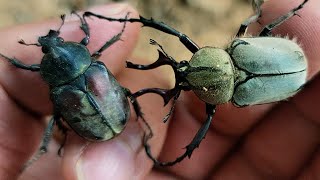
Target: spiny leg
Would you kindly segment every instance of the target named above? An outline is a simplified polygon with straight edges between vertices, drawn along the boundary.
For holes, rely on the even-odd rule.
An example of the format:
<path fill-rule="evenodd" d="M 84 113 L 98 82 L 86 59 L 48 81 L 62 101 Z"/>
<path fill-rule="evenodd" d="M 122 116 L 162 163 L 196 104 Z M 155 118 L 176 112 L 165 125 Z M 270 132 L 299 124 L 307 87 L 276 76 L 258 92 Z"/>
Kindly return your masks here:
<path fill-rule="evenodd" d="M 14 58 L 10 58 L 6 56 L 5 56 L 2 54 L 0 54 L 1 57 L 5 59 L 13 65 L 18 68 L 32 71 L 39 71 L 40 69 L 40 64 L 36 64 L 28 65 L 24 64 L 19 60 Z"/>
<path fill-rule="evenodd" d="M 132 95 L 136 97 L 137 97 L 147 93 L 154 93 L 159 95 L 163 98 L 164 102 L 164 105 L 168 105 L 166 104 L 174 97 L 173 105 L 170 110 L 168 114 L 163 118 L 163 122 L 166 122 L 172 113 L 173 112 L 176 101 L 179 96 L 182 89 L 179 84 L 180 84 L 180 78 L 178 70 L 177 70 L 180 64 L 184 64 L 183 63 L 179 63 L 169 56 L 168 55 L 164 50 L 162 46 L 154 40 L 150 38 L 150 44 L 155 45 L 156 45 L 161 49 L 159 50 L 158 48 L 159 57 L 157 61 L 153 63 L 148 65 L 144 65 L 134 64 L 130 62 L 127 62 L 127 68 L 137 69 L 142 70 L 147 70 L 156 68 L 163 65 L 169 65 L 173 68 L 176 78 L 176 83 L 174 88 L 169 90 L 157 88 L 151 88 L 143 89 Z"/>
<path fill-rule="evenodd" d="M 109 47 L 118 41 L 121 40 L 121 37 L 126 27 L 126 22 L 125 22 L 121 31 L 121 32 L 114 36 L 108 41 L 97 51 L 92 54 L 92 58 L 93 57 L 97 59 L 100 57 L 102 52 Z M 126 20 L 129 14 L 128 12 L 125 18 Z M 85 17 L 85 15 L 82 16 Z"/>
<path fill-rule="evenodd" d="M 138 120 L 139 116 L 140 118 L 145 126 L 146 126 L 149 132 L 147 136 L 146 134 L 148 133 L 146 133 L 143 135 L 146 136 L 150 138 L 154 137 L 153 136 L 153 132 L 150 126 L 144 118 L 143 114 L 141 110 L 141 107 L 138 102 L 129 89 L 125 88 L 123 88 L 125 92 L 126 96 L 130 98 L 130 102 L 131 102 L 134 108 L 134 110 L 137 116 L 137 120 Z"/>
<path fill-rule="evenodd" d="M 270 36 L 271 34 L 272 29 L 273 29 L 278 26 L 280 25 L 287 20 L 295 15 L 297 15 L 297 13 L 296 12 L 302 8 L 303 8 L 303 7 L 308 1 L 309 0 L 304 0 L 300 5 L 290 11 L 286 14 L 278 18 L 271 23 L 265 26 L 261 32 L 260 32 L 259 36 Z"/>
<path fill-rule="evenodd" d="M 89 44 L 90 36 L 90 29 L 87 22 L 85 18 L 80 16 L 79 14 L 74 11 L 71 12 L 71 13 L 76 15 L 80 20 L 81 24 L 80 29 L 84 32 L 85 36 L 81 41 L 80 43 L 86 46 Z"/>
<path fill-rule="evenodd" d="M 164 102 L 164 106 L 166 106 L 171 99 L 179 94 L 180 94 L 181 89 L 178 87 L 176 87 L 172 89 L 167 90 L 169 89 L 153 88 L 149 88 L 143 89 L 138 91 L 131 95 L 135 98 L 136 98 L 142 95 L 149 93 L 154 93 L 159 95 L 163 98 Z"/>
<path fill-rule="evenodd" d="M 172 114 L 175 108 L 176 103 L 178 98 L 180 95 L 181 91 L 178 91 L 174 97 L 173 101 L 172 106 L 169 111 L 163 119 L 163 123 L 166 123 L 169 118 Z"/>
<path fill-rule="evenodd" d="M 241 24 L 236 36 L 239 37 L 244 35 L 249 25 L 253 23 L 258 21 L 258 20 L 261 16 L 262 11 L 261 10 L 261 5 L 265 2 L 262 0 L 252 0 L 252 4 L 253 8 L 255 11 L 255 15 L 252 16 L 248 18 Z"/>
<path fill-rule="evenodd" d="M 208 116 L 205 122 L 198 131 L 193 139 L 190 144 L 185 147 L 186 148 L 186 152 L 177 158 L 176 159 L 176 160 L 168 162 L 161 162 L 152 156 L 150 148 L 150 145 L 147 143 L 150 138 L 146 137 L 144 139 L 144 143 L 145 149 L 149 158 L 153 160 L 154 164 L 157 166 L 170 166 L 174 165 L 179 162 L 181 162 L 184 158 L 188 157 L 190 158 L 193 152 L 200 144 L 202 140 L 205 136 L 211 124 L 213 117 L 215 113 L 215 107 L 214 105 L 206 104 L 206 111 Z"/>
<path fill-rule="evenodd" d="M 28 167 L 34 162 L 40 158 L 41 156 L 47 152 L 47 150 L 51 137 L 52 137 L 53 129 L 55 122 L 59 120 L 60 118 L 60 116 L 54 115 L 49 122 L 47 128 L 46 128 L 44 133 L 42 137 L 42 141 L 41 142 L 40 147 L 34 156 L 26 163 L 24 165 L 22 170 L 23 170 Z"/>
<path fill-rule="evenodd" d="M 173 59 L 174 58 L 169 57 L 165 51 L 164 51 L 163 47 L 154 40 L 152 39 L 150 39 L 150 44 L 152 45 L 156 45 L 162 50 L 158 50 L 159 55 L 158 60 L 151 64 L 147 65 L 143 65 L 135 64 L 131 62 L 127 61 L 126 63 L 126 67 L 129 68 L 133 69 L 146 70 L 154 69 L 161 66 L 166 65 L 170 65 L 174 70 L 177 69 L 178 62 Z"/>
<path fill-rule="evenodd" d="M 155 21 L 154 19 L 147 19 L 141 16 L 139 17 L 141 18 L 129 18 L 131 19 L 123 18 L 119 18 L 119 19 L 107 17 L 101 15 L 95 14 L 91 12 L 86 12 L 85 11 L 84 16 L 94 16 L 98 18 L 103 19 L 110 21 L 127 22 L 131 22 L 131 23 L 135 22 L 139 22 L 143 24 L 143 26 L 145 26 L 153 28 L 174 36 L 178 37 L 181 43 L 183 43 L 185 47 L 193 53 L 197 52 L 199 49 L 198 45 L 194 42 L 186 35 L 178 31 L 166 24 L 162 22 Z"/>

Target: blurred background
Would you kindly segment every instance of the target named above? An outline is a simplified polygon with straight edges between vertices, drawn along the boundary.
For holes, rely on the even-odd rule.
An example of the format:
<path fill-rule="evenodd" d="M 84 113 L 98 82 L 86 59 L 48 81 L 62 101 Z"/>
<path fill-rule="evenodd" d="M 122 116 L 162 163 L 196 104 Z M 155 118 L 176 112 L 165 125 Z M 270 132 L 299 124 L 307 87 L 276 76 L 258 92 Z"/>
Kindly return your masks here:
<path fill-rule="evenodd" d="M 252 10 L 248 0 L 157 0 L 128 0 L 124 1 L 118 0 L 27 0 L 23 1 L 19 0 L 0 0 L 0 28 L 11 26 L 18 24 L 44 20 L 45 19 L 56 18 L 63 14 L 68 14 L 73 10 L 85 10 L 87 7 L 112 2 L 128 2 L 138 10 L 142 16 L 147 18 L 152 17 L 157 20 L 163 21 L 178 30 L 186 34 L 200 46 L 213 46 L 222 47 L 230 41 L 237 31 L 241 22 L 252 14 Z M 142 32 L 138 46 L 133 55 L 156 60 L 157 57 L 156 48 L 148 44 L 151 37 L 164 46 L 166 52 L 177 60 L 190 59 L 191 53 L 180 44 L 178 39 L 157 31 L 145 27 Z"/>

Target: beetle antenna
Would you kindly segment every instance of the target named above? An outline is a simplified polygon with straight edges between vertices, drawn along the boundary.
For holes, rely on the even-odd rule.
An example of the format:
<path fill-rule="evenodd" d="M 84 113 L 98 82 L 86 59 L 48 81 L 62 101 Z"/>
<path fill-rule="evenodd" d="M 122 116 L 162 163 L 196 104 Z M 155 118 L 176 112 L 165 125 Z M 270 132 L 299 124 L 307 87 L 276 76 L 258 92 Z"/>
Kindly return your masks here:
<path fill-rule="evenodd" d="M 39 47 L 41 47 L 41 44 L 37 43 L 27 43 L 22 39 L 21 39 L 17 42 L 20 44 L 28 46 L 33 45 Z"/>
<path fill-rule="evenodd" d="M 60 16 L 60 17 L 62 21 L 61 25 L 60 26 L 57 31 L 59 33 L 60 33 L 60 29 L 61 29 L 65 22 L 65 19 L 66 15 L 64 14 Z"/>

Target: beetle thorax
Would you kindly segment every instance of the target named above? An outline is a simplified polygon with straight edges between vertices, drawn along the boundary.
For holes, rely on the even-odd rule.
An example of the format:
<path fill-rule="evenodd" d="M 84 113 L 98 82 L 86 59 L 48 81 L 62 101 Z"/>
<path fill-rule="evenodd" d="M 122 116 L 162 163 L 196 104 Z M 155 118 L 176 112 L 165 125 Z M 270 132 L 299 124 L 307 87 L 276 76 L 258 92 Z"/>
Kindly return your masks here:
<path fill-rule="evenodd" d="M 45 81 L 52 86 L 58 86 L 69 82 L 85 72 L 86 69 L 90 66 L 91 62 L 91 57 L 89 52 L 86 47 L 80 44 L 70 42 L 66 42 L 49 48 L 47 53 L 44 56 L 41 63 L 41 69 L 40 73 Z"/>
<path fill-rule="evenodd" d="M 200 99 L 210 104 L 220 104 L 228 102 L 232 97 L 233 92 L 234 88 L 234 68 L 230 57 L 228 53 L 222 49 L 215 48 L 211 47 L 202 48 L 194 54 L 189 63 L 190 65 L 186 71 L 188 72 L 186 78 L 190 87 Z"/>

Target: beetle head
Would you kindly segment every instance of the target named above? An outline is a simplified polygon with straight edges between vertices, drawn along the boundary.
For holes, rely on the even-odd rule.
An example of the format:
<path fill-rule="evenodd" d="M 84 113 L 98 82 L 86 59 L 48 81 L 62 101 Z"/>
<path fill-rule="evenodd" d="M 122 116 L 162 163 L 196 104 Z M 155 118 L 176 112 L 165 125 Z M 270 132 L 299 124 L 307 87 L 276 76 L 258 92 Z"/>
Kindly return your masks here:
<path fill-rule="evenodd" d="M 60 37 L 59 36 L 61 27 L 64 25 L 65 19 L 65 15 L 61 15 L 61 18 L 62 22 L 58 30 L 50 30 L 47 35 L 39 37 L 38 40 L 38 41 L 42 47 L 42 52 L 46 54 L 47 53 L 49 53 L 52 49 L 53 48 L 60 45 L 64 42 L 64 39 Z"/>
<path fill-rule="evenodd" d="M 42 47 L 42 49 L 43 53 L 47 53 L 50 52 L 50 48 L 51 50 L 53 46 L 54 47 L 61 45 L 64 41 L 64 39 L 60 37 L 59 38 L 60 31 L 50 30 L 48 34 L 45 36 L 43 36 L 39 37 L 38 41 Z"/>

